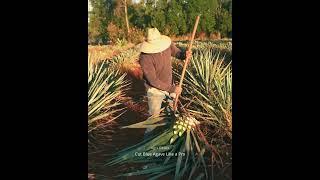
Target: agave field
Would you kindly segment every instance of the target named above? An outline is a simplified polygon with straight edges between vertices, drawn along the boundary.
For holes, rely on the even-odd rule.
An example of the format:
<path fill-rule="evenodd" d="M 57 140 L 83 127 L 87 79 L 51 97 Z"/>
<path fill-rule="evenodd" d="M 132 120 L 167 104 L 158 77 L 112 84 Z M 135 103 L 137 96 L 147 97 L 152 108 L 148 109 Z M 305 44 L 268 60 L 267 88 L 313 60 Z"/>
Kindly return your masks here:
<path fill-rule="evenodd" d="M 191 179 L 232 179 L 232 51 L 232 40 L 219 40 L 215 41 L 195 41 L 193 48 L 193 55 L 188 66 L 184 80 L 183 89 L 180 99 L 178 111 L 174 114 L 168 104 L 164 106 L 159 116 L 147 117 L 147 106 L 142 77 L 143 75 L 138 62 L 139 53 L 138 46 L 129 47 L 114 55 L 106 57 L 101 50 L 94 50 L 94 46 L 90 47 L 88 62 L 88 130 L 89 172 L 92 179 L 176 179 Z M 179 81 L 184 62 L 173 58 L 174 81 Z M 147 139 L 142 138 L 146 127 L 157 127 Z M 183 49 L 187 47 L 187 42 L 176 42 L 178 47 Z"/>
<path fill-rule="evenodd" d="M 94 54 L 95 56 L 99 56 L 99 58 L 97 58 L 91 59 L 91 63 L 93 63 L 93 64 L 97 62 L 97 60 L 106 59 L 113 59 L 111 58 L 121 53 L 122 52 L 127 50 L 133 47 L 134 46 L 132 43 L 128 43 L 125 41 L 118 40 L 116 44 L 115 45 L 111 45 L 93 46 L 89 45 L 88 48 L 89 55 L 90 54 Z"/>

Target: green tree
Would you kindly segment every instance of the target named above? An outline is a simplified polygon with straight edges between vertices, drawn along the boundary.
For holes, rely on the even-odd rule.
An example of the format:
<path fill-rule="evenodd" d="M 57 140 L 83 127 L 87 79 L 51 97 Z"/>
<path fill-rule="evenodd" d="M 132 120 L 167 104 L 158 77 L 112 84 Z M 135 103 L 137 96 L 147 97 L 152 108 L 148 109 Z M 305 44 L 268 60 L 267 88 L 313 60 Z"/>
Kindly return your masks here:
<path fill-rule="evenodd" d="M 198 30 L 198 31 L 205 32 L 208 34 L 214 32 L 214 28 L 216 23 L 215 20 L 215 15 L 217 11 L 218 5 L 218 1 L 216 0 L 188 0 L 185 6 L 185 10 L 187 13 L 187 28 L 189 32 L 191 32 L 193 28 L 195 20 L 195 17 L 200 14 L 201 14 L 201 19 L 199 23 Z"/>
<path fill-rule="evenodd" d="M 103 44 L 107 43 L 108 38 L 107 31 L 107 27 L 108 23 L 111 19 L 111 13 L 110 13 L 114 6 L 114 4 L 113 0 L 90 0 L 91 6 L 92 6 L 92 10 L 89 16 L 89 22 L 88 33 L 89 43 L 96 44 Z"/>
<path fill-rule="evenodd" d="M 141 29 L 145 29 L 150 23 L 151 20 L 149 15 L 146 14 L 146 9 L 144 4 L 142 0 L 141 2 L 137 4 L 133 4 L 129 6 L 128 7 L 129 20 L 132 24 L 132 25 Z"/>
<path fill-rule="evenodd" d="M 222 8 L 226 10 L 231 14 L 232 14 L 232 0 L 220 0 L 219 3 L 221 7 Z"/>
<path fill-rule="evenodd" d="M 161 33 L 168 35 L 183 35 L 192 32 L 196 16 L 201 15 L 197 33 L 198 32 L 202 32 L 208 35 L 214 32 L 220 32 L 224 36 L 230 37 L 232 32 L 232 0 L 142 0 L 138 3 L 132 3 L 132 0 L 127 0 L 127 14 L 129 22 L 126 22 L 126 18 L 124 4 L 125 0 L 90 0 L 93 9 L 89 17 L 89 42 L 94 43 L 106 43 L 111 37 L 111 33 L 109 30 L 113 30 L 113 34 L 112 38 L 128 38 L 125 34 L 120 32 L 125 30 L 129 26 L 136 30 L 138 29 L 145 29 L 149 27 L 157 27 Z M 113 26 L 108 27 L 111 23 Z"/>
<path fill-rule="evenodd" d="M 147 0 L 145 6 L 146 6 L 146 10 L 145 12 L 147 16 L 147 27 L 157 27 L 160 32 L 164 32 L 166 23 L 166 14 L 167 0 Z"/>
<path fill-rule="evenodd" d="M 203 7 L 203 19 L 205 28 L 205 32 L 208 34 L 214 32 L 215 24 L 216 24 L 215 17 L 216 12 L 217 14 L 218 6 L 218 1 L 216 0 L 206 0 L 205 3 L 205 5 Z"/>
<path fill-rule="evenodd" d="M 172 35 L 181 35 L 185 34 L 187 30 L 186 21 L 186 13 L 185 13 L 183 8 L 184 2 L 184 0 L 171 0 L 168 4 L 168 6 L 166 10 L 166 24 L 168 29 L 165 31 L 169 31 L 169 34 Z"/>
<path fill-rule="evenodd" d="M 219 7 L 218 11 L 216 15 L 216 21 L 217 21 L 216 25 L 216 29 L 220 32 L 223 37 L 231 37 L 232 35 L 232 1 L 230 0 L 221 0 L 219 3 Z"/>
<path fill-rule="evenodd" d="M 220 32 L 223 37 L 231 37 L 232 35 L 232 15 L 225 9 L 221 9 L 219 13 L 217 15 L 217 25 L 216 27 L 219 32 Z"/>

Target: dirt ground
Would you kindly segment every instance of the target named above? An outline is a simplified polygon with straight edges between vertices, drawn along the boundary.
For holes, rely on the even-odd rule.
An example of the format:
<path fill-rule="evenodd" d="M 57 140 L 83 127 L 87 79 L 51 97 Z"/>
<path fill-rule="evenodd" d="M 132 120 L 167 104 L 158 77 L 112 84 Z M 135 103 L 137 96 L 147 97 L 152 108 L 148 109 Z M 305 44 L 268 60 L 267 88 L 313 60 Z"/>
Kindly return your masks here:
<path fill-rule="evenodd" d="M 99 133 L 95 134 L 95 141 L 88 148 L 88 153 L 89 173 L 93 174 L 96 179 L 122 179 L 120 178 L 111 178 L 116 175 L 118 171 L 128 168 L 124 166 L 122 167 L 108 167 L 104 165 L 111 156 L 118 151 L 124 148 L 135 144 L 142 141 L 143 139 L 145 129 L 120 129 L 121 127 L 142 121 L 146 119 L 147 108 L 147 104 L 144 100 L 145 91 L 143 81 L 129 76 L 127 76 L 127 80 L 131 81 L 131 90 L 126 94 L 130 99 L 123 100 L 126 108 L 126 112 L 122 115 L 114 122 L 103 129 L 100 130 Z M 125 177 L 124 179 L 138 179 L 146 179 L 143 177 L 139 178 L 135 177 Z"/>

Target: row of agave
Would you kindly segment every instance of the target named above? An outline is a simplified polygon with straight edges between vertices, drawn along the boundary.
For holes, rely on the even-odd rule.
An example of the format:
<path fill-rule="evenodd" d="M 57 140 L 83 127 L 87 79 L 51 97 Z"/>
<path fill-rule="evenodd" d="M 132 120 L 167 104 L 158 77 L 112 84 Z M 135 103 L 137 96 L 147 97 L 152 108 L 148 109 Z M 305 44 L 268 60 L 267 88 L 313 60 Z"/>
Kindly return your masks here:
<path fill-rule="evenodd" d="M 232 51 L 232 41 L 230 40 L 217 40 L 213 41 L 194 41 L 193 46 L 194 49 L 215 49 L 213 48 L 220 50 Z M 188 43 L 184 41 L 183 41 L 176 42 L 176 44 L 181 47 L 187 47 Z"/>
<path fill-rule="evenodd" d="M 121 70 L 119 71 L 124 72 L 128 73 L 133 76 L 136 77 L 142 78 L 142 72 L 139 72 L 140 66 L 138 62 L 139 52 L 137 48 L 131 48 L 125 51 L 124 51 L 118 55 L 113 57 L 111 60 L 113 62 L 113 68 L 116 69 Z"/>
<path fill-rule="evenodd" d="M 232 40 L 225 39 L 227 40 L 223 40 L 205 41 L 196 41 L 193 43 L 192 50 L 193 52 L 200 51 L 209 51 L 214 55 L 218 53 L 222 54 L 224 55 L 224 59 L 227 63 L 231 62 L 232 58 Z M 186 49 L 188 45 L 189 44 L 185 41 L 178 41 L 180 42 L 176 42 L 177 46 L 183 49 Z"/>
<path fill-rule="evenodd" d="M 129 43 L 124 43 L 120 42 L 114 45 L 110 45 L 94 46 L 89 45 L 88 48 L 88 52 L 91 54 L 99 54 L 100 59 L 95 59 L 95 60 L 91 62 L 94 63 L 94 64 L 99 62 L 102 60 L 111 59 L 115 56 L 116 56 L 121 53 L 121 52 L 126 51 L 134 46 L 133 44 Z"/>
<path fill-rule="evenodd" d="M 89 51 L 88 62 L 88 152 L 90 153 L 95 152 L 97 147 L 105 142 L 104 140 L 110 138 L 114 132 L 111 126 L 115 121 L 114 120 L 121 116 L 125 111 L 124 99 L 131 83 L 126 78 L 127 72 L 124 68 L 126 63 L 131 64 L 135 61 L 134 58 L 127 58 L 137 56 L 136 52 L 130 49 L 122 52 L 111 58 L 106 58 L 105 48 L 108 48 L 104 46 L 105 47 L 98 47 L 92 51 Z M 88 171 L 91 171 L 97 167 L 95 161 L 89 158 L 88 161 Z M 88 179 L 94 179 L 94 174 L 88 174 Z"/>
<path fill-rule="evenodd" d="M 119 97 L 123 96 L 126 88 L 130 83 L 124 79 L 126 75 L 115 70 L 111 67 L 114 66 L 114 62 L 106 60 L 99 60 L 102 58 L 96 53 L 90 53 L 88 57 L 88 133 L 90 133 L 97 128 L 102 127 L 112 122 L 115 118 L 119 116 L 118 112 L 123 111 L 119 106 L 120 104 Z"/>
<path fill-rule="evenodd" d="M 157 179 L 162 176 L 168 174 L 174 175 L 174 179 L 207 179 L 216 177 L 216 168 L 221 169 L 231 165 L 232 157 L 231 151 L 232 129 L 232 75 L 231 62 L 227 64 L 219 54 L 214 54 L 209 50 L 199 50 L 194 53 L 186 73 L 179 111 L 168 115 L 164 108 L 160 115 L 151 117 L 144 121 L 122 128 L 137 128 L 158 127 L 154 134 L 140 143 L 117 152 L 114 157 L 105 164 L 109 166 L 131 163 L 143 163 L 147 166 L 134 167 L 136 168 L 130 172 L 122 173 L 118 176 L 128 176 L 145 175 L 152 179 Z M 175 78 L 179 80 L 182 67 L 174 67 L 175 73 Z"/>
<path fill-rule="evenodd" d="M 127 73 L 131 74 L 135 77 L 142 78 L 139 65 L 137 61 L 139 54 L 137 48 L 131 48 L 124 51 L 114 56 L 110 59 L 105 59 L 105 54 L 101 53 L 108 47 L 104 46 L 94 48 L 97 49 L 93 51 L 89 51 L 88 62 L 88 133 L 95 129 L 102 127 L 108 124 L 121 115 L 121 112 L 124 112 L 123 109 L 119 108 L 120 102 L 121 97 L 124 96 L 124 91 L 128 89 L 129 82 L 124 79 Z"/>

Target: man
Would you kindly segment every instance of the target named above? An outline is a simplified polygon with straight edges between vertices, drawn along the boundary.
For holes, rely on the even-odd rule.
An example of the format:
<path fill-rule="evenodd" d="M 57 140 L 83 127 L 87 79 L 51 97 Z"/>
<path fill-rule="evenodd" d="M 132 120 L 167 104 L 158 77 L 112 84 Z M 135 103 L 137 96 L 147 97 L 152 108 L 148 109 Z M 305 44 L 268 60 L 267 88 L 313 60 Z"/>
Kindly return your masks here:
<path fill-rule="evenodd" d="M 149 28 L 147 31 L 147 35 L 146 40 L 141 45 L 139 61 L 143 72 L 143 76 L 147 93 L 148 101 L 149 115 L 155 115 L 159 114 L 163 100 L 169 97 L 174 97 L 178 94 L 180 95 L 182 89 L 178 86 L 174 85 L 172 77 L 172 70 L 171 57 L 175 57 L 182 60 L 186 58 L 191 56 L 192 52 L 184 52 L 178 48 L 173 44 L 168 36 L 161 35 L 157 28 Z M 145 134 L 146 136 L 155 128 L 146 128 Z"/>

